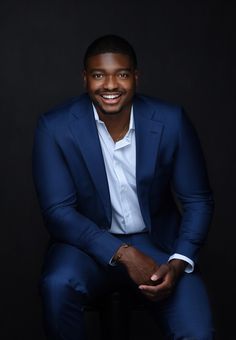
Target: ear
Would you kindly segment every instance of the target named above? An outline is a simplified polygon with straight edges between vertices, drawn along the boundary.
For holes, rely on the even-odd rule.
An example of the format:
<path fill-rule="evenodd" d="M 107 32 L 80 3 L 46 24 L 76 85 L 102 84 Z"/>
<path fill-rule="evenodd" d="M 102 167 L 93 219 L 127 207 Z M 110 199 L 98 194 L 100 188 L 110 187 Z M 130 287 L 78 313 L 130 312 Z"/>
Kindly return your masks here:
<path fill-rule="evenodd" d="M 135 80 L 136 82 L 136 86 L 140 85 L 139 84 L 139 74 L 140 76 L 138 69 L 136 69 L 134 73 Z"/>
<path fill-rule="evenodd" d="M 84 87 L 86 88 L 87 86 L 87 75 L 86 70 L 83 70 L 82 76 L 83 78 Z"/>

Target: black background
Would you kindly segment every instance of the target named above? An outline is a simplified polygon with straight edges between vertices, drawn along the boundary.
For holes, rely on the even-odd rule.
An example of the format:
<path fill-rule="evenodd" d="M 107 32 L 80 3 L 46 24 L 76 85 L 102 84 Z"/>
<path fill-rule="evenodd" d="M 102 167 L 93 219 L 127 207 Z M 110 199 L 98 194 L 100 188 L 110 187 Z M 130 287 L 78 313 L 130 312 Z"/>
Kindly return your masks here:
<path fill-rule="evenodd" d="M 0 0 L 0 74 L 1 154 L 1 242 L 0 246 L 1 258 L 0 272 L 1 314 L 0 339 L 35 340 L 44 339 L 41 322 L 41 308 L 37 285 L 48 236 L 42 221 L 31 177 L 31 154 L 34 129 L 38 116 L 67 98 L 84 92 L 81 77 L 83 53 L 90 42 L 101 35 L 110 33 L 122 35 L 132 43 L 137 52 L 141 74 L 139 92 L 158 97 L 184 106 L 200 137 L 207 162 L 211 185 L 215 195 L 216 207 L 214 218 L 207 243 L 201 254 L 201 266 L 212 304 L 218 340 L 236 340 L 235 327 L 235 209 L 235 137 L 236 133 L 235 118 L 235 17 L 236 13 L 234 1 L 134 1 L 90 1 L 59 0 L 55 1 L 22 1 Z M 136 325 L 145 332 L 150 326 L 147 320 L 141 325 Z"/>

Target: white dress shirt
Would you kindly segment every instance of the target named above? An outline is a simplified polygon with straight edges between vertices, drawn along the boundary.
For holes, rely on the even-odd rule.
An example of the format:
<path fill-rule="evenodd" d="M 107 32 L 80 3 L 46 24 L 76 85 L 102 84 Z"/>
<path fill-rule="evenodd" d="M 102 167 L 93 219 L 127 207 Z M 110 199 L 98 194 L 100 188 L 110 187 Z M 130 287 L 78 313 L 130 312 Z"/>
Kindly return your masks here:
<path fill-rule="evenodd" d="M 114 142 L 103 121 L 100 120 L 97 111 L 93 105 L 94 114 L 99 136 L 105 166 L 109 189 L 112 209 L 112 222 L 109 231 L 116 234 L 130 234 L 148 231 L 143 219 L 141 212 L 137 195 L 136 182 L 136 152 L 135 129 L 133 114 L 133 108 L 132 106 L 128 131 L 126 134 L 121 140 Z M 194 262 L 185 256 L 180 254 L 173 254 L 168 260 L 179 259 L 186 261 L 188 264 L 185 271 L 189 273 L 193 271 L 194 267 Z"/>

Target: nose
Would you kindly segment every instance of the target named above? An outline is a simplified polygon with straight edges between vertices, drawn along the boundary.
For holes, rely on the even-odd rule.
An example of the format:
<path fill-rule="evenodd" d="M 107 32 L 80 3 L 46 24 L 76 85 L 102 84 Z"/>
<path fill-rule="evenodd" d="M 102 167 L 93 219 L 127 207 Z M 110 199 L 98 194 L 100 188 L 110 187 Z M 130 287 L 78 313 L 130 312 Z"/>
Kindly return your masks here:
<path fill-rule="evenodd" d="M 109 76 L 106 76 L 104 84 L 104 89 L 111 90 L 109 91 L 116 89 L 117 87 L 117 81 L 116 76 L 112 75 L 107 75 Z"/>

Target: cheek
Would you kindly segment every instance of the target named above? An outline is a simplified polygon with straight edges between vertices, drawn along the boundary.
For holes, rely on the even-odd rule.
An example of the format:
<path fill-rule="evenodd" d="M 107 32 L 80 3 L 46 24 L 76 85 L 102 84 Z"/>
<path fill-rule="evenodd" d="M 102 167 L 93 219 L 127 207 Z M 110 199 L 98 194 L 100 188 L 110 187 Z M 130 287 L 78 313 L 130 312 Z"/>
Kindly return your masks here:
<path fill-rule="evenodd" d="M 97 84 L 96 84 L 89 82 L 87 84 L 87 90 L 90 92 L 95 92 L 98 88 Z"/>
<path fill-rule="evenodd" d="M 132 81 L 128 84 L 126 84 L 126 90 L 130 92 L 134 92 L 136 87 L 136 82 Z"/>
<path fill-rule="evenodd" d="M 126 87 L 127 94 L 128 92 L 131 96 L 135 91 L 135 87 L 133 86 L 128 86 L 130 87 Z"/>

